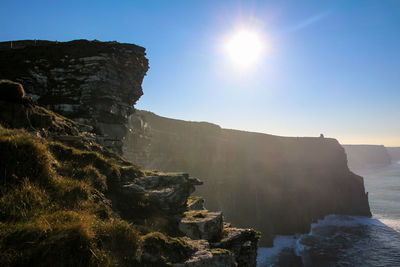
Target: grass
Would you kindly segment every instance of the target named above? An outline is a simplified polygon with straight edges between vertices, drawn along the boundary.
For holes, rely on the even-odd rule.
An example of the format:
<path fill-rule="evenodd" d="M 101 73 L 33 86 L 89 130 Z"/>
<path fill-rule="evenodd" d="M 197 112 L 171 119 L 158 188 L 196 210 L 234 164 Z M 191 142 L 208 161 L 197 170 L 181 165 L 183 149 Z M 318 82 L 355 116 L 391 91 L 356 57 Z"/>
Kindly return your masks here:
<path fill-rule="evenodd" d="M 154 263 L 164 265 L 170 262 L 178 262 L 191 254 L 193 250 L 178 238 L 173 238 L 161 233 L 154 233 L 154 228 L 162 229 L 160 225 L 169 223 L 167 219 L 157 214 L 153 214 L 155 224 L 151 227 L 132 224 L 119 218 L 112 209 L 111 202 L 106 197 L 121 179 L 133 179 L 144 174 L 137 166 L 111 153 L 101 154 L 97 152 L 81 150 L 58 142 L 51 142 L 22 130 L 11 130 L 0 126 L 0 266 L 126 266 L 141 266 Z M 148 209 L 150 219 L 152 211 L 151 207 L 143 207 Z"/>
<path fill-rule="evenodd" d="M 190 196 L 187 201 L 187 205 L 189 206 L 196 202 L 197 201 L 201 200 L 203 198 L 199 196 Z"/>
<path fill-rule="evenodd" d="M 147 252 L 142 255 L 144 260 L 151 262 L 155 264 L 168 263 L 174 263 L 179 262 L 189 257 L 194 251 L 194 249 L 183 241 L 181 238 L 175 238 L 167 236 L 159 232 L 154 232 L 148 234 L 143 237 L 143 250 Z M 147 253 L 151 254 L 151 258 L 148 257 Z"/>
<path fill-rule="evenodd" d="M 192 210 L 190 211 L 186 211 L 185 214 L 186 217 L 202 218 L 206 218 L 207 216 L 207 211 L 205 210 Z"/>
<path fill-rule="evenodd" d="M 211 253 L 214 255 L 220 255 L 229 254 L 230 252 L 229 250 L 220 248 L 215 248 L 211 250 Z"/>

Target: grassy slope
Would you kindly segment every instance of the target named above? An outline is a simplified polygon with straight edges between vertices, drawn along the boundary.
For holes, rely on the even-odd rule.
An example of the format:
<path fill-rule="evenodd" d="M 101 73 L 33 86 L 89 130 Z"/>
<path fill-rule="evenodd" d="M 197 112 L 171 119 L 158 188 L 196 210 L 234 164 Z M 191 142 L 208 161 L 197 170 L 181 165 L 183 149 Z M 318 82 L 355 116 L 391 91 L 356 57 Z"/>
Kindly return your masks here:
<path fill-rule="evenodd" d="M 23 130 L 11 130 L 0 126 L 0 266 L 32 265 L 51 266 L 107 266 L 111 265 L 130 266 L 145 264 L 144 253 L 155 247 L 159 253 L 159 265 L 178 261 L 186 257 L 191 251 L 182 240 L 156 232 L 150 227 L 131 223 L 121 219 L 112 209 L 111 203 L 105 196 L 121 178 L 121 174 L 127 173 L 131 176 L 142 176 L 143 172 L 138 167 L 111 154 L 102 155 L 96 152 L 82 150 L 35 136 Z M 140 210 L 142 202 L 138 200 L 136 208 Z"/>

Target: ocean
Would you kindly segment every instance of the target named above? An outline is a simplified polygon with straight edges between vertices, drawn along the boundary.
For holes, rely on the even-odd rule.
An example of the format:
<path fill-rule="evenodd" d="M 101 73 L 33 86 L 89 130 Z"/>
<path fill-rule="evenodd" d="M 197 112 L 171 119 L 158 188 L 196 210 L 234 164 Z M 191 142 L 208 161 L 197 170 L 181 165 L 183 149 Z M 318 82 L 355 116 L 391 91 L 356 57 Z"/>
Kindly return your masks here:
<path fill-rule="evenodd" d="M 352 171 L 364 177 L 366 191 L 369 192 L 369 201 L 373 218 L 353 216 L 330 215 L 312 225 L 310 233 L 287 236 L 277 236 L 274 241 L 274 248 L 258 248 L 258 266 L 368 266 L 400 266 L 400 162 L 394 162 L 390 165 L 385 167 L 373 167 Z"/>

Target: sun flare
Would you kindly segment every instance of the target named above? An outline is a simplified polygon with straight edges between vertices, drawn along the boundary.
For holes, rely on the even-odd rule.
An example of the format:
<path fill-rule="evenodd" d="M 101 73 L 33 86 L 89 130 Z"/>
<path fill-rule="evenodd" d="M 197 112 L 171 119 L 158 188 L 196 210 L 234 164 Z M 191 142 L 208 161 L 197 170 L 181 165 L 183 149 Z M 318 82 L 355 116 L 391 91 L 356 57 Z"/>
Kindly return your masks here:
<path fill-rule="evenodd" d="M 233 35 L 228 41 L 226 45 L 226 50 L 228 55 L 230 59 L 237 67 L 244 68 L 248 68 L 254 66 L 260 59 L 263 53 L 264 48 L 263 46 L 263 42 L 259 34 L 256 32 L 248 30 L 240 30 Z"/>

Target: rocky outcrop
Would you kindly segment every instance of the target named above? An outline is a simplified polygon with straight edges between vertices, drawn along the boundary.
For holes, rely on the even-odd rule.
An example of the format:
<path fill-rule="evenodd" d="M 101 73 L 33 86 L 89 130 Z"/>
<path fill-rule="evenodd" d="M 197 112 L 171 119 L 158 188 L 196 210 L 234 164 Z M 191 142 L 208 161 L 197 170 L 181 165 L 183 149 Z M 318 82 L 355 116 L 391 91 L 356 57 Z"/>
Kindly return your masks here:
<path fill-rule="evenodd" d="M 184 213 L 184 217 L 179 223 L 179 229 L 192 239 L 204 239 L 209 241 L 218 240 L 222 237 L 223 221 L 222 212 L 210 212 L 206 210 L 192 210 Z"/>
<path fill-rule="evenodd" d="M 188 122 L 160 117 L 147 111 L 139 111 L 128 119 L 133 132 L 125 138 L 124 155 L 146 168 L 167 171 L 186 171 L 200 178 L 205 184 L 196 192 L 207 199 L 208 207 L 212 210 L 223 210 L 226 219 L 242 227 L 251 226 L 262 232 L 261 245 L 271 245 L 275 234 L 290 234 L 309 231 L 311 223 L 329 214 L 371 215 L 362 177 L 356 175 L 348 169 L 346 155 L 340 144 L 334 139 L 320 137 L 312 138 L 292 138 L 224 129 L 209 123 Z"/>
<path fill-rule="evenodd" d="M 201 242 L 196 244 L 200 245 L 200 249 L 192 258 L 185 262 L 185 266 L 233 266 L 237 263 L 237 266 L 256 266 L 257 262 L 257 257 L 258 241 L 260 237 L 260 233 L 251 229 L 234 228 L 230 223 L 225 223 L 221 212 L 211 212 L 205 209 L 204 204 L 204 199 L 198 197 L 194 197 L 188 200 L 188 207 L 189 211 L 185 212 L 179 223 L 179 229 L 193 240 L 201 240 Z M 225 265 L 221 264 L 221 260 Z M 195 209 L 196 206 L 200 209 Z"/>
<path fill-rule="evenodd" d="M 129 200 L 130 198 L 140 196 L 144 198 L 155 208 L 171 216 L 179 215 L 187 210 L 187 199 L 195 190 L 195 186 L 203 184 L 200 180 L 190 177 L 185 173 L 177 173 L 173 174 L 153 172 L 151 174 L 138 178 L 133 181 L 128 179 L 122 182 L 121 186 L 117 191 L 117 198 L 122 198 L 120 205 L 126 206 L 126 211 L 130 211 Z"/>
<path fill-rule="evenodd" d="M 344 148 L 347 155 L 348 163 L 350 169 L 360 169 L 368 167 L 379 167 L 386 166 L 391 164 L 391 157 L 387 150 L 387 148 L 382 145 L 342 145 Z"/>
<path fill-rule="evenodd" d="M 5 187 L 0 193 L 1 202 L 0 223 L 0 265 L 35 265 L 46 260 L 43 266 L 51 266 L 55 264 L 59 249 L 69 251 L 61 256 L 67 258 L 66 266 L 84 265 L 89 266 L 109 266 L 111 261 L 114 265 L 131 266 L 255 266 L 255 261 L 250 265 L 246 262 L 240 263 L 241 256 L 235 245 L 220 248 L 219 243 L 223 244 L 224 233 L 222 212 L 214 212 L 189 210 L 188 205 L 192 208 L 203 207 L 204 201 L 189 197 L 202 182 L 184 173 L 168 173 L 140 170 L 139 167 L 117 154 L 96 143 L 96 135 L 85 131 L 88 127 L 37 105 L 25 93 L 21 85 L 10 81 L 1 80 L 0 85 L 0 163 L 0 179 Z M 21 201 L 4 201 L 9 194 L 19 195 L 19 184 L 23 178 L 24 184 L 28 183 L 27 196 Z M 260 233 L 251 230 L 256 239 L 244 238 L 241 245 L 246 246 L 253 242 L 256 247 Z M 23 220 L 23 225 L 17 231 L 8 225 Z M 30 218 L 24 210 L 20 214 L 14 211 L 20 209 L 19 204 L 28 208 Z M 31 242 L 31 230 L 38 236 L 38 242 Z M 52 205 L 37 203 L 42 197 L 44 202 L 51 198 Z M 10 242 L 8 235 L 18 236 L 18 242 Z M 248 257 L 256 259 L 257 251 L 253 251 Z M 197 220 L 200 211 L 203 215 L 204 221 Z M 43 223 L 37 221 L 37 216 L 46 222 L 43 229 Z M 64 240 L 74 240 L 72 245 Z M 46 229 L 56 229 L 52 233 Z M 13 128 L 18 128 L 23 130 L 9 130 Z M 35 186 L 40 186 L 38 193 Z M 57 247 L 51 244 L 56 241 Z M 37 210 L 30 210 L 34 206 Z"/>
<path fill-rule="evenodd" d="M 134 110 L 133 106 L 143 93 L 141 86 L 142 81 L 148 69 L 148 61 L 145 57 L 145 49 L 136 45 L 113 42 L 105 42 L 81 40 L 66 42 L 57 42 L 34 40 L 0 42 L 0 78 L 14 80 L 22 83 L 28 96 L 32 97 L 35 102 L 44 107 L 81 123 L 91 125 L 103 145 L 108 145 L 120 150 L 122 144 L 121 141 L 126 134 L 127 129 L 125 125 L 127 118 Z"/>
<path fill-rule="evenodd" d="M 223 238 L 219 241 L 211 245 L 214 247 L 226 249 L 228 248 L 235 254 L 235 259 L 239 266 L 255 266 L 257 262 L 256 263 L 256 258 L 258 246 L 258 242 L 259 236 L 254 230 L 250 229 L 242 229 L 234 227 L 229 223 L 224 223 L 224 234 Z"/>

